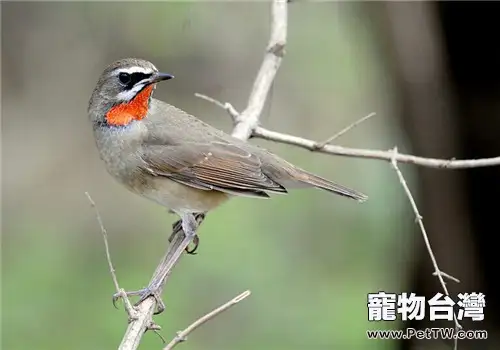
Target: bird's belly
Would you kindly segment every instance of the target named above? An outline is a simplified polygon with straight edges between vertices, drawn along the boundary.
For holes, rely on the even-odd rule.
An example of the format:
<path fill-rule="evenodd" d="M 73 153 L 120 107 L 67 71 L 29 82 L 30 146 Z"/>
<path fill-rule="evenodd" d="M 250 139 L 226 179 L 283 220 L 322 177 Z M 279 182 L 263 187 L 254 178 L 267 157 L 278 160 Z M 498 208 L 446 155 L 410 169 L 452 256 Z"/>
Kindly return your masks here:
<path fill-rule="evenodd" d="M 186 186 L 165 178 L 156 177 L 151 180 L 151 185 L 143 189 L 142 195 L 149 199 L 154 201 L 176 212 L 205 212 L 213 209 L 229 199 L 229 195 L 218 191 L 202 190 Z"/>

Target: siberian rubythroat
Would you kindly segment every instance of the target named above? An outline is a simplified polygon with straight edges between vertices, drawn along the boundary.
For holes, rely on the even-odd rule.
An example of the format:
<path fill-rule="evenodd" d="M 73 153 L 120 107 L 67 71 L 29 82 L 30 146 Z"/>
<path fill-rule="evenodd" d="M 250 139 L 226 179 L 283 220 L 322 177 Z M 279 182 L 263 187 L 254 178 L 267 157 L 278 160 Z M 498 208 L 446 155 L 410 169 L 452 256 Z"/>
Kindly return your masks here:
<path fill-rule="evenodd" d="M 89 101 L 88 112 L 93 128 L 97 147 L 109 173 L 131 191 L 156 202 L 180 216 L 185 237 L 182 244 L 176 247 L 180 255 L 194 237 L 197 226 L 195 215 L 209 211 L 235 196 L 268 198 L 270 193 L 287 193 L 287 189 L 315 187 L 362 202 L 367 198 L 364 194 L 337 184 L 299 168 L 272 153 L 259 147 L 235 138 L 205 123 L 199 119 L 165 102 L 152 98 L 153 92 L 158 82 L 174 78 L 171 74 L 160 73 L 152 63 L 144 60 L 129 58 L 114 62 L 106 68 L 100 77 Z M 155 283 L 146 289 L 149 294 L 154 293 L 160 283 Z"/>

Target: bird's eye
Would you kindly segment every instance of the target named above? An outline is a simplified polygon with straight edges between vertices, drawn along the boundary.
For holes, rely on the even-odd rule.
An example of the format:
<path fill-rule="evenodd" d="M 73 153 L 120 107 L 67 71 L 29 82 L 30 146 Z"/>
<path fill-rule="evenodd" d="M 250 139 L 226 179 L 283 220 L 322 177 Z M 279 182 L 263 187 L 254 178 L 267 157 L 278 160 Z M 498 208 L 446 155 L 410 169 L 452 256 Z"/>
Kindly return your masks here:
<path fill-rule="evenodd" d="M 119 74 L 119 81 L 124 85 L 128 85 L 131 81 L 131 75 L 127 73 L 123 73 L 123 72 Z"/>

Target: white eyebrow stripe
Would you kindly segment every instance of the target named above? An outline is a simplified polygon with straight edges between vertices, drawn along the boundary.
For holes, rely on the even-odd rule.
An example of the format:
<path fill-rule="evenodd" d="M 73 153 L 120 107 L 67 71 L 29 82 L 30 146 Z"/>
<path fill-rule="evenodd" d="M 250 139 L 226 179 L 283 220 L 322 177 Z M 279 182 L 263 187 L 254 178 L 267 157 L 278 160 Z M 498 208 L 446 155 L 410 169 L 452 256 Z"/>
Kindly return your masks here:
<path fill-rule="evenodd" d="M 120 100 L 125 101 L 129 101 L 136 96 L 137 93 L 142 90 L 142 88 L 146 85 L 144 84 L 140 84 L 140 83 L 136 85 L 130 90 L 126 90 L 121 92 L 117 95 L 117 99 Z"/>
<path fill-rule="evenodd" d="M 116 75 L 120 74 L 121 73 L 133 74 L 134 73 L 153 74 L 154 72 L 152 69 L 136 66 L 133 67 L 116 69 Z"/>

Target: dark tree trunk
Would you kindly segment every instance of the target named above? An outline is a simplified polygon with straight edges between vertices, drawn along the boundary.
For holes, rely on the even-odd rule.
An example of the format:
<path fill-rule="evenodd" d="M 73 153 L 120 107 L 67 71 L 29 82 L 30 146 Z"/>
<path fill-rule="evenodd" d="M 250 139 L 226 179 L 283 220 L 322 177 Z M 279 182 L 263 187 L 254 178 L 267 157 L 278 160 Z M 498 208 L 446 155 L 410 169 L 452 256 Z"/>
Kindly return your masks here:
<path fill-rule="evenodd" d="M 376 14 L 383 44 L 382 49 L 398 94 L 398 107 L 401 121 L 411 145 L 412 153 L 423 156 L 449 158 L 479 158 L 500 156 L 500 32 L 497 19 L 500 14 L 500 3 L 447 2 L 431 3 L 424 2 L 398 3 L 370 5 L 370 14 Z M 459 292 L 483 292 L 486 296 L 485 320 L 481 322 L 461 321 L 465 329 L 487 329 L 489 334 L 489 341 L 459 341 L 459 349 L 488 349 L 500 344 L 500 316 L 498 276 L 498 247 L 495 243 L 500 230 L 496 222 L 500 195 L 500 166 L 456 171 L 419 168 L 418 195 L 420 207 L 435 255 L 442 270 L 460 279 L 460 285 L 449 281 L 447 285 L 454 299 Z M 414 239 L 418 264 L 408 267 L 409 279 L 406 290 L 431 297 L 442 290 L 436 277 L 432 276 L 433 268 L 417 228 Z M 442 348 L 443 341 L 411 341 L 401 342 L 401 349 Z M 404 323 L 405 327 L 421 328 L 432 327 L 454 327 L 452 322 L 443 323 L 431 322 L 427 318 L 423 321 Z"/>

